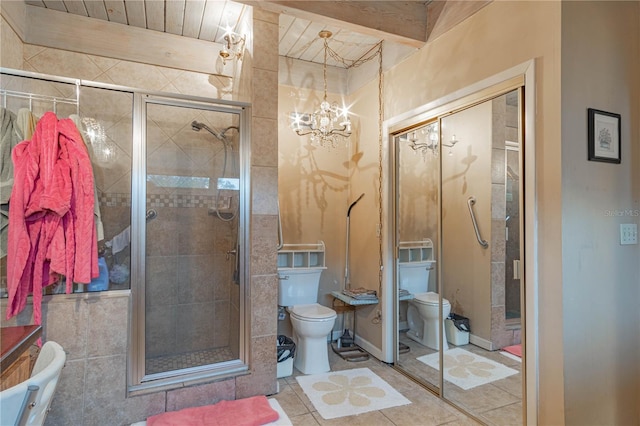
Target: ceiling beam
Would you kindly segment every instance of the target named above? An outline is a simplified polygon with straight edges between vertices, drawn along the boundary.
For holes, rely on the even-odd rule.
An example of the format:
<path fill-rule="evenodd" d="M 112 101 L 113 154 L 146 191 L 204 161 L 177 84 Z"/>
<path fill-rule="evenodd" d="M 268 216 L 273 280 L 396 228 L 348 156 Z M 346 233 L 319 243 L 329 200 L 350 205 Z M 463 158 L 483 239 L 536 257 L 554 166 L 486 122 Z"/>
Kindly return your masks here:
<path fill-rule="evenodd" d="M 140 28 L 34 6 L 26 5 L 28 27 L 23 38 L 24 43 L 94 55 L 209 74 L 229 76 L 228 70 L 220 63 L 217 52 L 222 48 L 222 44 L 155 31 Z"/>
<path fill-rule="evenodd" d="M 239 2 L 276 13 L 285 14 L 312 21 L 322 21 L 352 31 L 419 48 L 423 46 L 427 39 L 427 7 L 428 1 L 329 1 L 276 1 L 266 0 L 248 1 L 239 0 Z"/>

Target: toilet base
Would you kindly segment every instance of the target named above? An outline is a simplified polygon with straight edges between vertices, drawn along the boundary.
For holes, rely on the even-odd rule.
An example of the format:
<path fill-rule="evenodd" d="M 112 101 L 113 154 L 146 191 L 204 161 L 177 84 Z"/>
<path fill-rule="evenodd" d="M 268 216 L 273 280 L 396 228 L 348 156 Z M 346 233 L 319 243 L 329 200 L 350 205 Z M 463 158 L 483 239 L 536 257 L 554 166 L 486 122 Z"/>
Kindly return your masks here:
<path fill-rule="evenodd" d="M 424 336 L 419 336 L 415 330 L 408 330 L 406 334 L 408 338 L 409 338 L 424 346 L 434 350 L 439 350 L 440 347 L 439 342 L 439 337 L 436 332 L 433 337 L 428 335 Z M 445 351 L 449 349 L 448 343 L 446 338 L 443 343 L 443 347 Z M 444 337 L 444 327 L 442 331 Z"/>
<path fill-rule="evenodd" d="M 326 338 L 304 339 L 297 338 L 297 344 L 296 353 L 294 357 L 294 367 L 303 374 L 315 374 L 329 372 L 330 368 L 328 357 L 328 350 Z"/>

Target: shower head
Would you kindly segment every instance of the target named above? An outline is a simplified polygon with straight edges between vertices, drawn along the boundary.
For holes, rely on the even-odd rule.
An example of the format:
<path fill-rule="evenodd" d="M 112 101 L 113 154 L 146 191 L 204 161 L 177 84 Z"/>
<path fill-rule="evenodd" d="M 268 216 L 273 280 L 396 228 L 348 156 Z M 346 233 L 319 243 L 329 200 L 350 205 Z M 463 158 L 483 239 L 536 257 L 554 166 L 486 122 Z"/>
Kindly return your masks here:
<path fill-rule="evenodd" d="M 194 120 L 191 124 L 192 130 L 198 132 L 202 129 L 205 129 L 215 137 L 224 143 L 228 142 L 223 134 L 229 129 L 225 129 L 222 133 L 215 130 L 211 128 L 205 124 Z"/>
<path fill-rule="evenodd" d="M 196 131 L 197 132 L 201 130 L 204 126 L 204 124 L 196 121 L 194 119 L 191 124 L 192 130 Z"/>

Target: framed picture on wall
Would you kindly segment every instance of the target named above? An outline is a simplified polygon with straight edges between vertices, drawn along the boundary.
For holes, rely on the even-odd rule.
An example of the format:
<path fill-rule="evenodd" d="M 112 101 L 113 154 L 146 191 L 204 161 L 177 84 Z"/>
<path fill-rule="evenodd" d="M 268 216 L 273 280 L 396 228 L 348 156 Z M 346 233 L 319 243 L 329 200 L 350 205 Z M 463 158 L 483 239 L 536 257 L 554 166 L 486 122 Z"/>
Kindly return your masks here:
<path fill-rule="evenodd" d="M 621 118 L 620 114 L 612 113 L 589 108 L 588 111 L 588 160 L 595 161 L 615 163 L 621 163 Z"/>

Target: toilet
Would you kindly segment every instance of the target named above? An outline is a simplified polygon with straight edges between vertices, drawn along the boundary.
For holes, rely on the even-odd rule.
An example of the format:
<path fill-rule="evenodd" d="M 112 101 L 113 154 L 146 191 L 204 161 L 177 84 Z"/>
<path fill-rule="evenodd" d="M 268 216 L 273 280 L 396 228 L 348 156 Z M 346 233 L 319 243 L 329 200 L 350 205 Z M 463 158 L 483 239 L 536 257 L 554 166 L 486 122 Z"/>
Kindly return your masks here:
<path fill-rule="evenodd" d="M 305 374 L 311 374 L 322 373 L 330 371 L 328 352 L 327 338 L 333 329 L 337 315 L 335 311 L 317 303 L 318 292 L 321 274 L 325 267 L 296 267 L 294 268 L 278 268 L 279 282 L 278 305 L 285 307 L 290 316 L 293 333 L 293 339 L 296 344 L 296 350 L 294 360 L 294 368 Z"/>
<path fill-rule="evenodd" d="M 439 330 L 444 334 L 444 322 L 439 328 L 439 294 L 429 290 L 429 275 L 435 264 L 433 257 L 433 244 L 429 238 L 418 242 L 400 243 L 398 268 L 399 272 L 399 289 L 408 291 L 414 297 L 408 300 L 407 317 L 408 328 L 406 336 L 422 345 L 435 350 L 439 350 Z M 447 318 L 451 310 L 450 302 L 443 298 L 443 318 Z M 443 350 L 449 349 L 446 337 L 443 337 Z"/>

